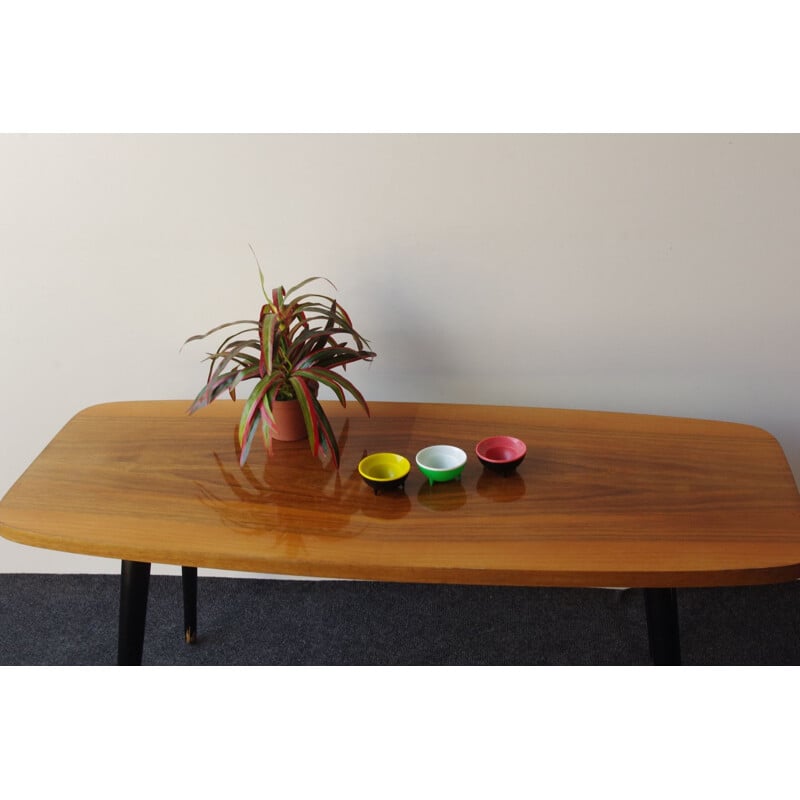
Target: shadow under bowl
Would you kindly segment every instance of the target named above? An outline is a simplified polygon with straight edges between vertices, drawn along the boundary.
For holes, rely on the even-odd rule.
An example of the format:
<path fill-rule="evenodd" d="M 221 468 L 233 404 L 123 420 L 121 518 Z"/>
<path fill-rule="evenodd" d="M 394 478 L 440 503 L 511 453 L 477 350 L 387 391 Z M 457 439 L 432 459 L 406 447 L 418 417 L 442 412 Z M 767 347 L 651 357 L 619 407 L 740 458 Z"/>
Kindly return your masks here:
<path fill-rule="evenodd" d="M 382 491 L 404 488 L 405 481 L 410 471 L 410 462 L 403 456 L 392 453 L 374 453 L 363 458 L 358 465 L 358 471 L 362 478 L 377 494 Z"/>
<path fill-rule="evenodd" d="M 460 477 L 467 460 L 467 454 L 459 448 L 449 445 L 434 445 L 420 450 L 416 455 L 416 463 L 421 472 L 428 480 L 431 485 L 436 482 L 446 482 Z"/>
<path fill-rule="evenodd" d="M 509 436 L 492 436 L 481 440 L 476 447 L 476 454 L 480 462 L 488 469 L 503 475 L 507 475 L 513 472 L 525 458 L 527 450 L 525 443 L 519 439 Z"/>

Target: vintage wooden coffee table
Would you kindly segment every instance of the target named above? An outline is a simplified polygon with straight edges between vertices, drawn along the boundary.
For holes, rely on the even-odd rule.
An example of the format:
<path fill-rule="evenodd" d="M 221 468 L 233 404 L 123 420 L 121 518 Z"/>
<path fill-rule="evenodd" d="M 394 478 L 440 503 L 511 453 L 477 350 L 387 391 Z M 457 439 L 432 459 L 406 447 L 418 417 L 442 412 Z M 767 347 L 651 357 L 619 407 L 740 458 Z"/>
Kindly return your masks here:
<path fill-rule="evenodd" d="M 372 402 L 372 417 L 327 403 L 341 446 L 340 471 L 313 457 L 306 442 L 275 443 L 272 455 L 255 448 L 245 468 L 239 468 L 234 436 L 241 404 L 221 401 L 190 418 L 185 400 L 106 403 L 88 408 L 69 421 L 0 502 L 0 532 L 5 538 L 36 547 L 122 559 L 118 662 L 125 665 L 141 662 L 150 567 L 153 562 L 183 566 L 186 638 L 194 637 L 197 567 L 296 575 L 392 581 L 531 586 L 644 588 L 651 653 L 656 664 L 680 663 L 676 588 L 775 583 L 800 577 L 800 496 L 779 443 L 764 430 L 739 424 L 630 414 L 493 406 Z M 403 491 L 375 494 L 357 475 L 357 462 L 368 452 L 393 451 L 413 459 L 418 449 L 433 443 L 457 444 L 470 454 L 461 481 L 430 486 L 414 466 Z M 477 440 L 501 432 L 526 440 L 529 453 L 515 475 L 505 477 L 485 471 L 473 453 Z"/>

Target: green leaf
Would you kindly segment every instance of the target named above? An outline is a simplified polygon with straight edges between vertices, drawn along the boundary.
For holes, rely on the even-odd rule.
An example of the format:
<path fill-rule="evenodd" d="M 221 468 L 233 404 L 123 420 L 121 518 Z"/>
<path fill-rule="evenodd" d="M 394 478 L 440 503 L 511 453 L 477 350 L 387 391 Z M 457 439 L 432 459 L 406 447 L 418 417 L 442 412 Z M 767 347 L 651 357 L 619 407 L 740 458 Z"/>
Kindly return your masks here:
<path fill-rule="evenodd" d="M 346 406 L 344 391 L 348 392 L 358 403 L 369 416 L 370 414 L 367 402 L 361 392 L 356 388 L 354 384 L 342 375 L 333 371 L 322 368 L 312 368 L 314 369 L 304 370 L 299 374 L 307 374 L 320 383 L 330 388 L 334 391 L 342 406 Z"/>
<path fill-rule="evenodd" d="M 251 425 L 248 430 L 246 439 L 243 442 L 240 438 L 241 449 L 240 458 L 240 466 L 244 466 L 247 460 L 256 434 L 258 429 L 256 425 Z"/>
<path fill-rule="evenodd" d="M 300 377 L 323 384 L 332 390 L 336 395 L 342 405 L 346 407 L 346 399 L 343 391 L 341 387 L 335 379 L 337 375 L 321 368 L 313 369 L 299 370 L 293 373 L 295 376 Z"/>
<path fill-rule="evenodd" d="M 258 381 L 245 403 L 245 404 L 240 420 L 238 435 L 240 444 L 244 447 L 245 441 L 249 439 L 257 416 L 264 397 L 272 386 L 280 379 L 279 376 L 270 375 L 266 375 Z"/>
<path fill-rule="evenodd" d="M 266 300 L 270 300 L 269 299 L 265 285 L 265 281 L 263 272 L 259 261 L 256 253 L 251 243 L 248 245 L 253 255 L 256 262 L 260 278 L 260 282 L 263 294 Z"/>
<path fill-rule="evenodd" d="M 327 282 L 335 291 L 336 289 L 335 285 L 328 279 L 320 276 L 316 276 L 307 278 L 291 288 L 287 293 L 287 296 L 292 296 L 297 291 L 303 287 L 314 281 L 323 280 Z M 296 302 L 307 297 L 317 297 L 320 295 L 312 294 L 307 294 L 295 299 Z"/>
<path fill-rule="evenodd" d="M 268 411 L 268 406 L 265 404 L 260 407 L 261 427 L 263 440 L 265 448 L 269 451 L 271 450 L 271 427 L 270 423 L 271 419 L 274 421 L 271 410 Z"/>
<path fill-rule="evenodd" d="M 320 443 L 318 431 L 318 426 L 317 409 L 314 404 L 316 399 L 304 379 L 292 376 L 289 380 L 291 385 L 294 390 L 302 412 L 312 452 L 317 456 L 319 452 Z"/>
<path fill-rule="evenodd" d="M 190 414 L 208 405 L 216 399 L 225 391 L 232 391 L 234 387 L 243 380 L 253 378 L 258 376 L 259 372 L 257 367 L 253 367 L 245 370 L 233 370 L 220 376 L 205 386 L 198 394 L 189 410 Z"/>
<path fill-rule="evenodd" d="M 273 372 L 274 358 L 274 349 L 275 329 L 277 321 L 276 315 L 272 313 L 265 313 L 262 318 L 260 327 L 261 331 L 260 351 L 264 366 L 265 373 L 269 374 Z"/>
<path fill-rule="evenodd" d="M 291 381 L 297 393 L 309 433 L 312 452 L 317 456 L 321 445 L 330 453 L 333 464 L 338 470 L 340 454 L 337 441 L 331 425 L 323 408 L 317 399 L 310 390 L 305 380 L 297 377 L 292 377 Z"/>
<path fill-rule="evenodd" d="M 316 410 L 322 435 L 327 442 L 328 447 L 334 467 L 338 470 L 340 456 L 338 444 L 337 440 L 330 423 L 324 410 L 319 403 L 316 397 L 312 399 Z"/>
<path fill-rule="evenodd" d="M 369 361 L 375 357 L 375 353 L 370 351 L 356 350 L 346 347 L 330 347 L 322 350 L 314 351 L 296 364 L 296 368 L 303 369 L 313 366 L 320 366 L 329 368 L 346 365 L 346 364 L 364 360 Z"/>
<path fill-rule="evenodd" d="M 218 350 L 217 352 L 208 356 L 211 361 L 208 381 L 209 383 L 222 374 L 225 369 L 231 361 L 236 363 L 243 367 L 247 368 L 258 364 L 258 360 L 244 352 L 247 348 L 254 348 L 258 350 L 259 344 L 257 340 L 248 340 L 237 343 L 231 347 L 223 351 Z"/>

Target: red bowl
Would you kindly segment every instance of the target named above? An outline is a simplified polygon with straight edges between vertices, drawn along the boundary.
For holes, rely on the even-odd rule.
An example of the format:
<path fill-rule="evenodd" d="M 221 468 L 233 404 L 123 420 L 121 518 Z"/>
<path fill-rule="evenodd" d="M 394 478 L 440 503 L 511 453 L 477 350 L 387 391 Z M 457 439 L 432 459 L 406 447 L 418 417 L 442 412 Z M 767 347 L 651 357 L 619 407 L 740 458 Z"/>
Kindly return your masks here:
<path fill-rule="evenodd" d="M 481 440 L 477 445 L 475 451 L 478 458 L 485 467 L 501 474 L 508 474 L 516 469 L 525 457 L 527 450 L 525 443 L 519 439 L 509 436 L 493 436 Z"/>

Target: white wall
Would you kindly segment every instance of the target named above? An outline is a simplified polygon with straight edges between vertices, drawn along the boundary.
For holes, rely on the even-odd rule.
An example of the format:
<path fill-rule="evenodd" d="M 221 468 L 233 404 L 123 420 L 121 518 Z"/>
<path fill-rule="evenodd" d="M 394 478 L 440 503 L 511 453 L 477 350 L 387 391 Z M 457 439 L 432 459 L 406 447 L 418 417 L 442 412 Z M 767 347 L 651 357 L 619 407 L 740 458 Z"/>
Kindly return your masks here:
<path fill-rule="evenodd" d="M 714 418 L 758 424 L 775 433 L 800 477 L 800 368 L 798 364 L 800 272 L 800 136 L 790 135 L 0 135 L 0 340 L 4 344 L 0 406 L 0 495 L 7 489 L 70 416 L 89 404 L 119 399 L 190 398 L 202 383 L 201 348 L 178 350 L 186 336 L 257 311 L 260 289 L 248 243 L 254 245 L 271 286 L 322 273 L 337 283 L 340 298 L 379 354 L 374 364 L 353 373 L 368 399 L 438 400 L 621 410 Z M 0 571 L 117 572 L 118 562 L 43 551 L 0 540 Z"/>

